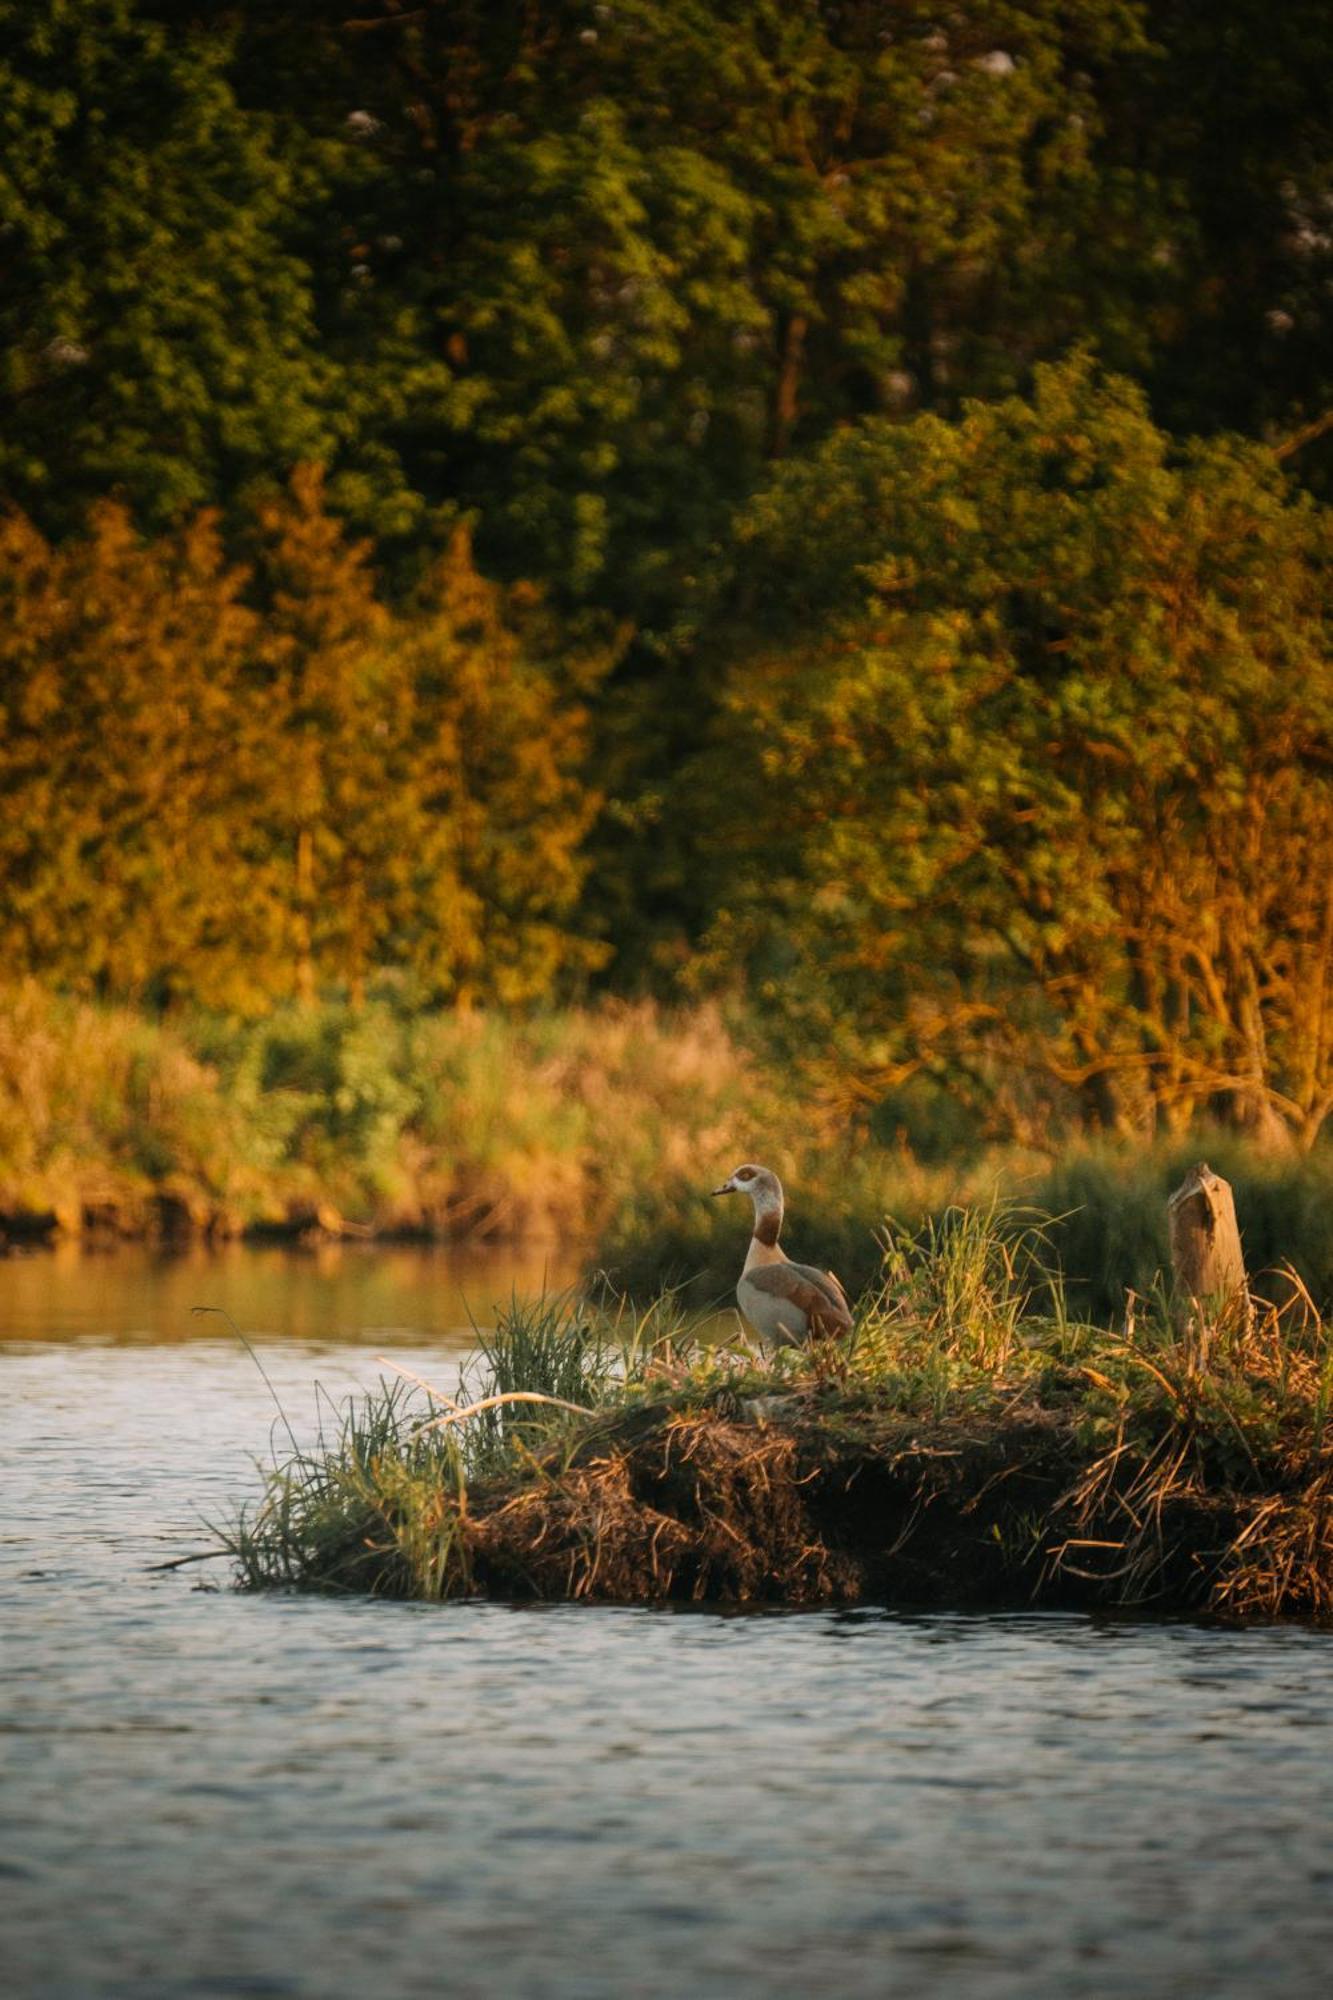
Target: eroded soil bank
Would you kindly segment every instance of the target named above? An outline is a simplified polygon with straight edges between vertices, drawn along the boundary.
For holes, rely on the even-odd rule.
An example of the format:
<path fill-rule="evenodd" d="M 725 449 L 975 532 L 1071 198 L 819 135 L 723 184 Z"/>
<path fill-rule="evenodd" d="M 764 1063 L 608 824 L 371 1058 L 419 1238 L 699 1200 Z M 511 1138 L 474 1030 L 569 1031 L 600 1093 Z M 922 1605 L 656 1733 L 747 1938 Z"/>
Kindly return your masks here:
<path fill-rule="evenodd" d="M 1333 1518 L 1323 1466 L 1285 1492 L 1205 1491 L 1174 1454 L 1144 1453 L 1125 1442 L 1091 1454 L 1071 1417 L 1047 1410 L 929 1422 L 868 1412 L 815 1413 L 790 1398 L 774 1410 L 699 1415 L 642 1407 L 590 1432 L 563 1460 L 533 1460 L 527 1477 L 439 1498 L 442 1539 L 437 1594 L 521 1599 L 805 1606 L 861 1603 L 958 1609 L 1139 1607 L 1240 1618 L 1327 1617 L 1333 1583 Z M 388 1495 L 378 1522 L 364 1519 L 328 1573 L 328 1582 L 392 1595 L 411 1589 Z"/>

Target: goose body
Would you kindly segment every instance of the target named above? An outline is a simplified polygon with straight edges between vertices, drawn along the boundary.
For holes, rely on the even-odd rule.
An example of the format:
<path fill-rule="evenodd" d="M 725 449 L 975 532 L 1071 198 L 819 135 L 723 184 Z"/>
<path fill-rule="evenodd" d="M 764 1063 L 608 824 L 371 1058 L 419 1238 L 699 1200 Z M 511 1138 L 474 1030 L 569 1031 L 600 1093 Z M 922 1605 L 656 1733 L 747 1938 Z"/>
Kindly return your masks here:
<path fill-rule="evenodd" d="M 768 1168 L 743 1164 L 714 1194 L 747 1193 L 754 1203 L 754 1229 L 737 1290 L 739 1308 L 765 1342 L 774 1346 L 794 1345 L 843 1333 L 851 1329 L 852 1320 L 843 1288 L 834 1274 L 789 1260 L 778 1244 L 784 1207 L 781 1183 Z"/>

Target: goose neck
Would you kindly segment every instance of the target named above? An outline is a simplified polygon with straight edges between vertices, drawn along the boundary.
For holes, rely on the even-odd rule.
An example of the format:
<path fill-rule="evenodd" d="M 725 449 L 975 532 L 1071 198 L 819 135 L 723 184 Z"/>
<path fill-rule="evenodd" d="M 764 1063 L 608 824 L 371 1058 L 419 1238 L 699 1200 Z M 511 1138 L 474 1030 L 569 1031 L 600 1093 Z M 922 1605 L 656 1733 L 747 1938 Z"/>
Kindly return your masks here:
<path fill-rule="evenodd" d="M 753 1235 L 755 1242 L 769 1249 L 777 1246 L 783 1218 L 782 1201 L 771 1198 L 761 1201 L 756 1200 Z"/>

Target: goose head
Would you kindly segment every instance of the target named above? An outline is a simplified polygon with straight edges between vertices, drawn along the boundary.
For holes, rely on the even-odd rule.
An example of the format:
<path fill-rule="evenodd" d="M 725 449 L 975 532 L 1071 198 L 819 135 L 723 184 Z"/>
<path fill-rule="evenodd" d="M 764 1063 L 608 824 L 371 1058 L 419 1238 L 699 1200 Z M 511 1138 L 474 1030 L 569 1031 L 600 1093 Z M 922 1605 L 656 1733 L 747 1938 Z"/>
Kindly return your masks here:
<path fill-rule="evenodd" d="M 748 1194 L 754 1203 L 756 1216 L 775 1212 L 781 1214 L 783 1206 L 783 1190 L 777 1175 L 762 1165 L 744 1164 L 735 1169 L 726 1182 L 712 1192 L 716 1196 L 732 1193 Z"/>

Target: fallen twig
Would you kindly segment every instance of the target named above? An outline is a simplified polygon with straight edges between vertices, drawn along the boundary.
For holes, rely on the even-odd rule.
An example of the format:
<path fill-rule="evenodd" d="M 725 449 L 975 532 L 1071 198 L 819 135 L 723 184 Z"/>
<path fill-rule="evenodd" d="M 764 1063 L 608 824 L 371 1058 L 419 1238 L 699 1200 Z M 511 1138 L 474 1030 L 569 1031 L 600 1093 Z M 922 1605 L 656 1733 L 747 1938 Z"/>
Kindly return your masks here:
<path fill-rule="evenodd" d="M 460 1411 L 463 1407 L 456 1398 L 437 1389 L 424 1378 L 402 1365 L 383 1355 L 378 1355 L 374 1358 L 381 1365 L 389 1367 L 402 1377 L 412 1382 L 421 1388 L 433 1399 L 443 1404 L 450 1410 L 456 1412 Z"/>
<path fill-rule="evenodd" d="M 414 1433 L 433 1428 L 442 1429 L 492 1408 L 518 1402 L 548 1405 L 586 1416 L 594 1416 L 598 1412 L 587 1406 L 579 1405 L 564 1399 L 536 1392 L 513 1391 L 480 1399 L 466 1406 L 456 1404 L 446 1415 L 428 1420 L 417 1427 Z"/>

